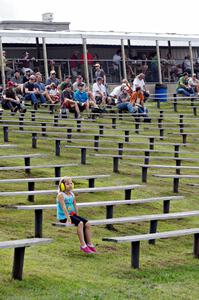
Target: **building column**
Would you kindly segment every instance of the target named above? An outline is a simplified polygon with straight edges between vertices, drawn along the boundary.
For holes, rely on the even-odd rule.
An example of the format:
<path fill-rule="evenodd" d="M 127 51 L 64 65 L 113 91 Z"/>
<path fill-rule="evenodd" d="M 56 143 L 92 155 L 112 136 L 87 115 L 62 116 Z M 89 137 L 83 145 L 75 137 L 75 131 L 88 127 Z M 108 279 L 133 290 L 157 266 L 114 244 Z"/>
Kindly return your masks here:
<path fill-rule="evenodd" d="M 122 59 L 123 73 L 123 78 L 126 79 L 127 79 L 126 64 L 125 59 L 126 61 L 125 50 L 124 45 L 124 41 L 125 40 L 121 39 L 121 45 Z"/>
<path fill-rule="evenodd" d="M 45 76 L 45 80 L 47 80 L 49 76 L 48 71 L 48 63 L 47 54 L 46 41 L 44 37 L 42 37 L 43 51 L 44 66 Z"/>
<path fill-rule="evenodd" d="M 3 88 L 4 90 L 6 86 L 5 69 L 3 55 L 3 48 L 2 41 L 2 37 L 0 37 L 0 58 L 1 72 L 1 76 Z"/>
<path fill-rule="evenodd" d="M 89 77 L 88 64 L 87 53 L 87 49 L 86 38 L 82 38 L 83 46 L 84 62 L 84 68 L 85 80 L 87 84 L 88 88 L 89 86 Z"/>
<path fill-rule="evenodd" d="M 157 56 L 158 68 L 159 82 L 161 84 L 162 84 L 162 80 L 161 65 L 160 58 L 159 43 L 157 39 L 156 41 L 156 50 Z"/>
<path fill-rule="evenodd" d="M 190 42 L 189 40 L 189 51 L 191 66 L 191 72 L 193 75 L 194 71 L 193 56 L 192 47 L 191 40 Z"/>

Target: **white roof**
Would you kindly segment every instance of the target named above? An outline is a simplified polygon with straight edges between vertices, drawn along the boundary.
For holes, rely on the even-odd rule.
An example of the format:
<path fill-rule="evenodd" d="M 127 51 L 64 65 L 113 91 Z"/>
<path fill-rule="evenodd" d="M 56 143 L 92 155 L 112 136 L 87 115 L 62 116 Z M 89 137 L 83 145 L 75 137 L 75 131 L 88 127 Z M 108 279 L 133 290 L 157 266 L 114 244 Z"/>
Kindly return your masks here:
<path fill-rule="evenodd" d="M 120 45 L 123 38 L 124 44 L 127 45 L 127 39 L 131 40 L 131 45 L 141 46 L 155 46 L 155 41 L 158 40 L 160 46 L 168 46 L 168 41 L 170 41 L 172 46 L 188 46 L 189 40 L 192 44 L 192 46 L 199 46 L 199 35 L 178 34 L 168 33 L 163 34 L 157 33 L 143 33 L 121 32 L 106 32 L 84 31 L 69 31 L 51 32 L 41 31 L 19 30 L 1 30 L 0 35 L 2 38 L 3 43 L 24 43 L 28 44 L 31 43 L 35 43 L 35 37 L 43 38 L 42 37 L 46 38 L 46 44 L 82 44 L 82 38 L 86 38 L 87 44 L 106 45 Z"/>

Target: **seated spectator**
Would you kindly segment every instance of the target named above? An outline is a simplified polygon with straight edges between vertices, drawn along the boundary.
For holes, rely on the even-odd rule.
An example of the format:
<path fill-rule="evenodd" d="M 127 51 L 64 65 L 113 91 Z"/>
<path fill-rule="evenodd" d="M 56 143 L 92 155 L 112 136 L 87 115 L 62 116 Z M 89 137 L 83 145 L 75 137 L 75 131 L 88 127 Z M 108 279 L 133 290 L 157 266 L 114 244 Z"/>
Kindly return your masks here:
<path fill-rule="evenodd" d="M 133 91 L 136 91 L 136 88 L 139 87 L 140 87 L 142 92 L 143 92 L 144 96 L 144 101 L 146 101 L 149 96 L 149 92 L 147 91 L 146 90 L 145 83 L 144 78 L 145 80 L 145 74 L 141 73 L 138 75 L 137 75 L 133 82 Z"/>
<path fill-rule="evenodd" d="M 179 94 L 183 94 L 185 96 L 190 96 L 195 94 L 194 89 L 190 86 L 188 82 L 189 78 L 189 76 L 187 72 L 184 72 L 182 76 L 179 79 L 177 83 L 177 87 L 176 92 Z"/>
<path fill-rule="evenodd" d="M 31 100 L 32 105 L 33 105 L 35 110 L 37 110 L 38 106 L 38 101 L 37 94 L 38 90 L 35 85 L 35 83 L 36 77 L 33 75 L 31 75 L 29 79 L 29 81 L 28 81 L 24 84 L 25 100 Z"/>
<path fill-rule="evenodd" d="M 98 77 L 96 81 L 97 82 L 93 84 L 93 95 L 95 100 L 98 105 L 103 104 L 101 105 L 106 105 L 107 99 L 107 94 L 105 86 L 104 86 L 102 77 Z"/>
<path fill-rule="evenodd" d="M 58 78 L 56 78 L 56 72 L 53 70 L 51 70 L 50 73 L 50 77 L 47 79 L 46 84 L 47 87 L 51 85 L 49 84 L 53 83 L 51 82 L 55 83 L 56 87 L 57 86 L 61 83 L 60 82 Z"/>
<path fill-rule="evenodd" d="M 3 109 L 8 109 L 12 112 L 14 113 L 18 111 L 25 113 L 26 111 L 26 109 L 25 109 L 20 101 L 20 100 L 16 94 L 16 92 L 14 88 L 15 87 L 15 83 L 11 81 L 8 81 L 7 86 L 4 92 L 3 91 L 3 96 L 2 105 Z"/>
<path fill-rule="evenodd" d="M 78 90 L 78 85 L 79 83 L 83 83 L 84 85 L 84 89 L 86 86 L 86 85 L 83 81 L 83 77 L 80 75 L 79 74 L 76 78 L 75 82 L 73 84 L 73 91 L 76 92 L 74 91 Z"/>
<path fill-rule="evenodd" d="M 59 103 L 60 101 L 60 93 L 58 89 L 55 84 L 56 83 L 51 83 L 50 87 L 49 85 L 48 93 L 49 97 L 47 97 L 47 101 L 48 100 L 53 104 Z"/>
<path fill-rule="evenodd" d="M 25 72 L 25 73 L 22 80 L 23 84 L 27 82 L 27 80 L 28 82 L 31 74 L 31 70 L 29 69 L 28 68 Z"/>
<path fill-rule="evenodd" d="M 17 86 L 23 84 L 23 79 L 21 75 L 19 70 L 15 70 L 14 75 L 11 79 L 11 81 L 15 83 L 16 85 Z"/>
<path fill-rule="evenodd" d="M 142 88 L 138 86 L 131 96 L 130 99 L 130 101 L 133 107 L 133 113 L 138 113 L 138 114 L 143 116 L 144 118 L 144 122 L 148 122 L 152 121 L 148 118 L 148 111 L 146 107 L 144 107 L 144 95 L 141 89 Z"/>
<path fill-rule="evenodd" d="M 65 78 L 66 79 L 62 82 L 60 84 L 58 87 L 58 88 L 60 92 L 60 93 L 65 89 L 66 85 L 70 84 L 72 89 L 71 76 L 70 75 L 66 75 Z"/>
<path fill-rule="evenodd" d="M 38 71 L 35 75 L 36 77 L 36 81 L 35 86 L 37 90 L 37 98 L 40 99 L 41 99 L 41 103 L 45 103 L 46 101 L 47 100 L 51 102 L 52 104 L 53 102 L 45 85 L 42 81 L 42 74 L 39 72 Z"/>
<path fill-rule="evenodd" d="M 121 86 L 121 91 L 118 97 L 117 106 L 117 107 L 119 111 L 120 112 L 125 111 L 129 111 L 127 112 L 133 113 L 133 107 L 131 103 L 130 102 L 130 97 L 128 93 L 128 89 L 130 89 L 126 86 Z"/>
<path fill-rule="evenodd" d="M 188 82 L 189 86 L 193 88 L 196 93 L 199 94 L 199 80 L 197 78 L 195 72 L 192 76 L 192 77 L 189 78 Z"/>
<path fill-rule="evenodd" d="M 88 94 L 84 89 L 84 85 L 83 83 L 79 83 L 78 85 L 78 89 L 74 94 L 74 100 L 78 103 L 79 109 L 81 112 L 85 110 L 87 110 L 88 113 L 89 111 L 89 99 Z"/>
<path fill-rule="evenodd" d="M 123 79 L 120 85 L 115 87 L 110 93 L 109 95 L 111 99 L 111 103 L 114 104 L 118 103 L 117 102 L 118 97 L 121 91 L 121 88 L 127 86 L 128 82 L 126 79 Z"/>
<path fill-rule="evenodd" d="M 65 88 L 62 93 L 61 96 L 61 113 L 63 114 L 67 114 L 68 111 L 73 112 L 75 112 L 75 118 L 79 118 L 81 117 L 79 107 L 77 101 L 74 100 L 74 92 L 72 90 L 70 82 L 65 85 Z"/>

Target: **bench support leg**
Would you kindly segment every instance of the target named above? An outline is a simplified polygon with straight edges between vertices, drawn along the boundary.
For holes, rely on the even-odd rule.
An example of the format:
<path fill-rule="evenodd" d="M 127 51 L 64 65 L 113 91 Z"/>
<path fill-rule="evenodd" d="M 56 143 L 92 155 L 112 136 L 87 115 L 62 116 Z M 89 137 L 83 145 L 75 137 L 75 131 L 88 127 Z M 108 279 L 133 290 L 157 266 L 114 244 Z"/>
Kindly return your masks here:
<path fill-rule="evenodd" d="M 8 142 L 8 126 L 3 126 L 4 140 L 4 142 Z"/>
<path fill-rule="evenodd" d="M 59 140 L 55 140 L 55 154 L 56 156 L 60 156 L 60 147 L 61 141 Z"/>
<path fill-rule="evenodd" d="M 157 228 L 158 222 L 157 220 L 151 220 L 150 223 L 150 233 L 156 233 L 157 232 Z M 149 239 L 149 244 L 155 245 L 155 240 L 151 239 L 150 241 Z"/>
<path fill-rule="evenodd" d="M 118 155 L 121 156 L 123 155 L 123 143 L 118 143 Z M 123 157 L 119 158 L 122 159 L 122 158 Z"/>
<path fill-rule="evenodd" d="M 113 157 L 113 172 L 115 173 L 119 173 L 119 158 L 117 157 Z"/>
<path fill-rule="evenodd" d="M 173 191 L 174 193 L 178 193 L 179 185 L 179 178 L 174 178 L 173 181 Z"/>
<path fill-rule="evenodd" d="M 43 214 L 43 210 L 39 209 L 40 210 L 35 210 L 35 237 L 38 238 L 42 238 L 42 228 Z"/>
<path fill-rule="evenodd" d="M 81 132 L 81 120 L 77 120 L 77 132 Z"/>
<path fill-rule="evenodd" d="M 67 143 L 71 143 L 72 135 L 72 128 L 68 128 L 67 131 Z"/>
<path fill-rule="evenodd" d="M 30 166 L 30 157 L 25 157 L 24 159 L 24 163 L 26 167 L 29 166 Z M 24 171 L 28 174 L 30 174 L 30 169 L 27 169 Z"/>
<path fill-rule="evenodd" d="M 32 133 L 32 148 L 35 149 L 37 148 L 37 133 Z"/>
<path fill-rule="evenodd" d="M 149 148 L 150 150 L 154 150 L 154 143 L 155 139 L 153 138 L 149 138 Z"/>
<path fill-rule="evenodd" d="M 148 167 L 142 167 L 142 182 L 147 183 L 147 173 Z"/>
<path fill-rule="evenodd" d="M 35 182 L 28 182 L 28 191 L 34 191 L 35 189 Z M 34 202 L 34 195 L 28 195 L 28 201 L 30 202 Z"/>
<path fill-rule="evenodd" d="M 106 219 L 110 219 L 113 218 L 113 205 L 110 205 L 106 206 Z M 107 224 L 106 227 L 108 230 L 114 230 L 114 228 L 112 224 Z"/>
<path fill-rule="evenodd" d="M 169 213 L 170 209 L 170 200 L 164 200 L 163 205 L 163 213 Z"/>
<path fill-rule="evenodd" d="M 24 257 L 25 251 L 25 247 L 21 247 L 19 248 L 15 248 L 14 251 L 14 259 L 13 263 L 12 278 L 15 279 L 22 280 L 23 271 Z"/>
<path fill-rule="evenodd" d="M 199 258 L 199 234 L 197 233 L 198 234 L 194 234 L 194 250 L 193 253 L 194 251 L 194 256 L 197 258 Z"/>
<path fill-rule="evenodd" d="M 55 177 L 61 177 L 61 168 L 62 167 L 59 166 L 55 167 Z M 56 185 L 60 184 L 59 183 L 59 181 L 56 181 Z"/>
<path fill-rule="evenodd" d="M 125 130 L 125 142 L 129 142 L 129 130 Z"/>
<path fill-rule="evenodd" d="M 81 164 L 84 164 L 85 166 L 86 162 L 86 148 L 81 148 Z"/>
<path fill-rule="evenodd" d="M 131 200 L 131 189 L 127 189 L 129 190 L 125 190 L 125 200 Z"/>
<path fill-rule="evenodd" d="M 140 242 L 138 241 L 136 242 L 131 242 L 131 267 L 135 268 L 139 268 L 139 264 L 140 248 Z"/>
<path fill-rule="evenodd" d="M 95 184 L 95 178 L 90 178 L 88 179 L 89 183 L 89 188 L 94 188 Z"/>
<path fill-rule="evenodd" d="M 112 128 L 115 129 L 116 129 L 116 118 L 114 116 L 112 119 Z"/>

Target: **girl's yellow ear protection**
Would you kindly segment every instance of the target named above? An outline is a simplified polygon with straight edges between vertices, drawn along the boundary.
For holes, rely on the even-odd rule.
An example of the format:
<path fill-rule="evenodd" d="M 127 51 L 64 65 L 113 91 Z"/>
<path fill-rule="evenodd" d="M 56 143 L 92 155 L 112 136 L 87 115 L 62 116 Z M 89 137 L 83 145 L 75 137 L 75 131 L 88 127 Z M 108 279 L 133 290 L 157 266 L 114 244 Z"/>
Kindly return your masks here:
<path fill-rule="evenodd" d="M 62 182 L 60 185 L 60 189 L 63 193 L 65 190 L 65 184 Z"/>
<path fill-rule="evenodd" d="M 73 182 L 72 183 L 72 188 L 73 190 L 75 186 Z"/>

